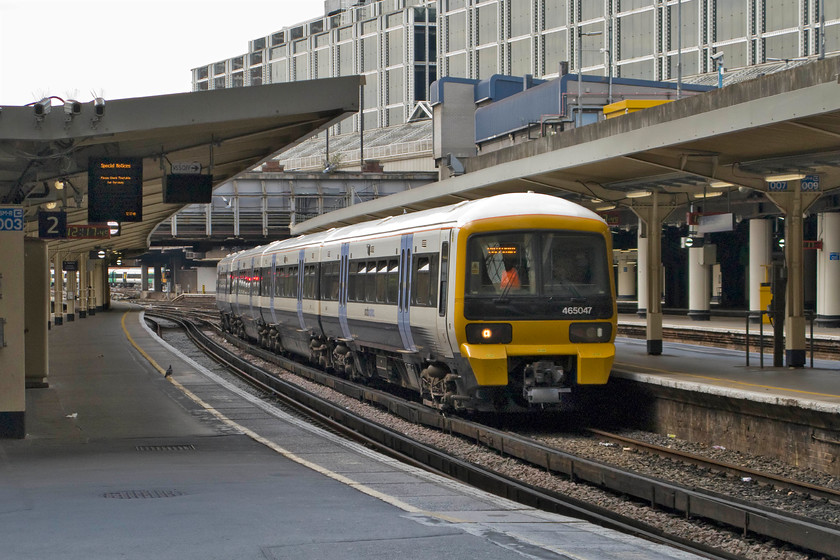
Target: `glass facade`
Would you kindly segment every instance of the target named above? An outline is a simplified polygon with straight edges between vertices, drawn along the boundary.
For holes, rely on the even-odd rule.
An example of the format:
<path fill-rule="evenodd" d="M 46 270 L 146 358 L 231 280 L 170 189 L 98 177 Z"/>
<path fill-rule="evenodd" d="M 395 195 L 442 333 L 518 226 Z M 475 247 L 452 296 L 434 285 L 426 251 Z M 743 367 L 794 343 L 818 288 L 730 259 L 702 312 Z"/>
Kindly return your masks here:
<path fill-rule="evenodd" d="M 724 68 L 735 69 L 771 61 L 812 57 L 819 53 L 821 17 L 825 19 L 825 49 L 831 55 L 840 50 L 840 2 L 825 0 L 825 15 L 819 14 L 820 0 L 383 0 L 354 5 L 251 41 L 246 54 L 193 69 L 193 90 L 202 90 L 361 74 L 368 80 L 364 92 L 365 128 L 404 123 L 418 101 L 427 100 L 429 84 L 440 76 L 482 79 L 498 73 L 549 78 L 559 75 L 560 62 L 568 62 L 569 71 L 628 78 L 675 80 L 680 51 L 683 77 L 716 71 L 710 55 L 723 51 Z M 358 130 L 358 115 L 336 126 L 336 133 Z"/>
<path fill-rule="evenodd" d="M 617 77 L 668 80 L 676 80 L 678 51 L 682 51 L 682 76 L 716 71 L 710 55 L 723 50 L 725 68 L 740 68 L 775 60 L 814 56 L 819 52 L 819 0 L 558 0 L 440 0 L 440 62 L 444 75 L 481 79 L 489 77 L 489 73 L 533 74 L 541 79 L 558 76 L 560 61 L 567 61 L 571 71 L 608 76 L 612 65 L 612 75 Z M 836 53 L 840 48 L 840 3 L 825 1 L 826 53 Z M 492 44 L 498 48 L 499 64 L 491 64 L 492 52 L 485 52 Z"/>
<path fill-rule="evenodd" d="M 366 129 L 405 123 L 418 101 L 427 100 L 430 83 L 437 78 L 437 3 L 429 0 L 383 0 L 377 2 L 358 5 L 280 30 L 268 36 L 255 39 L 249 43 L 249 52 L 224 61 L 216 62 L 193 70 L 193 91 L 363 74 L 366 80 L 364 91 L 364 125 Z M 354 116 L 335 126 L 334 133 L 346 133 L 359 129 L 359 116 Z"/>

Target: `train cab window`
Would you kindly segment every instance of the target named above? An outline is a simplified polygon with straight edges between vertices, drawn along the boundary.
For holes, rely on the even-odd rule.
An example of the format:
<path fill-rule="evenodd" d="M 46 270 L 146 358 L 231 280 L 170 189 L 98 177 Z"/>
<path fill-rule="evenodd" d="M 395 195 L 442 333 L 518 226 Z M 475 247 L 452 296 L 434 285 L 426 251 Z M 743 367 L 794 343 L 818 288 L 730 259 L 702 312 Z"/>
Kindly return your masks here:
<path fill-rule="evenodd" d="M 388 262 L 388 266 L 386 282 L 386 302 L 395 304 L 398 302 L 399 282 L 399 263 L 398 259 L 390 259 Z"/>
<path fill-rule="evenodd" d="M 498 295 L 511 296 L 528 295 L 534 293 L 535 287 L 530 281 L 534 250 L 534 235 L 523 233 L 507 233 L 501 234 L 475 236 L 469 240 L 468 255 L 468 274 L 467 289 L 469 294 L 478 295 Z"/>

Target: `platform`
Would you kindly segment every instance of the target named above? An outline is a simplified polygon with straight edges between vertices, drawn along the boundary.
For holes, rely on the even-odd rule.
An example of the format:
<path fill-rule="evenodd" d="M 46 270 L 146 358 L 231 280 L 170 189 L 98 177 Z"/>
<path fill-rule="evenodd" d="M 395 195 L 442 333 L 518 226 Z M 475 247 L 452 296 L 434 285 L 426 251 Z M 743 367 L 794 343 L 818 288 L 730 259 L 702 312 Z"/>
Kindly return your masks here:
<path fill-rule="evenodd" d="M 616 341 L 616 359 L 611 376 L 634 381 L 771 404 L 793 405 L 824 412 L 840 413 L 840 361 L 816 359 L 812 368 L 809 360 L 804 368 L 773 367 L 772 348 L 765 347 L 764 367 L 760 367 L 760 360 L 756 339 L 753 344 L 748 367 L 744 351 L 663 341 L 663 353 L 658 356 L 647 355 L 646 340 L 618 337 Z M 724 332 L 743 334 L 746 329 L 745 320 L 740 318 L 714 317 L 710 320 L 699 322 L 687 317 L 667 315 L 663 317 L 663 328 Z M 814 338 L 840 344 L 840 329 L 814 327 Z M 644 320 L 632 315 L 621 314 L 618 324 L 644 326 Z M 758 335 L 758 326 L 750 325 L 750 335 Z M 765 336 L 772 346 L 772 339 L 765 326 Z"/>
<path fill-rule="evenodd" d="M 173 558 L 234 559 L 480 558 L 489 560 L 522 558 L 655 559 L 696 557 L 569 518 L 537 511 L 402 464 L 278 412 L 162 343 L 141 322 L 141 313 L 118 304 L 111 310 L 50 331 L 51 370 L 48 388 L 27 390 L 26 439 L 0 441 L 0 534 L 4 557 L 19 559 Z M 171 365 L 172 377 L 162 375 Z"/>

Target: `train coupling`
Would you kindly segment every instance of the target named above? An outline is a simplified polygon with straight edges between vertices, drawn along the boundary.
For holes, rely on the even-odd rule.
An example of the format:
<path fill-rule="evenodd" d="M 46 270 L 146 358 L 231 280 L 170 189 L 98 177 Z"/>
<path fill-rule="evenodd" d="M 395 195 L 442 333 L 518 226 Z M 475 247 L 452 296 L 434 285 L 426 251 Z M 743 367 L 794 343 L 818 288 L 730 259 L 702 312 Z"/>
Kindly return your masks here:
<path fill-rule="evenodd" d="M 571 388 L 566 385 L 568 376 L 563 367 L 551 361 L 539 361 L 529 364 L 524 371 L 523 396 L 529 404 L 560 403 L 563 394 L 571 393 Z"/>

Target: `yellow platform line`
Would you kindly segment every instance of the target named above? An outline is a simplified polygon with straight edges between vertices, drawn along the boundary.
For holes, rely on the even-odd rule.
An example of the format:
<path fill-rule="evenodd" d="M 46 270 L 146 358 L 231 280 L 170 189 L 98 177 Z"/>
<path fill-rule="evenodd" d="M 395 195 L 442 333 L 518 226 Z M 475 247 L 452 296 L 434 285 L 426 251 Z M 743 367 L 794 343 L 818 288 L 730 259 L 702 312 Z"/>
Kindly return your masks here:
<path fill-rule="evenodd" d="M 225 416 L 170 376 L 167 380 L 197 404 L 209 412 L 222 422 L 289 459 L 328 477 L 352 487 L 370 496 L 395 506 L 410 513 L 417 513 L 430 515 L 436 515 L 404 502 L 394 497 L 375 490 L 360 483 L 305 459 L 278 445 L 274 442 L 241 425 Z M 121 321 L 122 328 L 128 341 L 155 369 L 165 376 L 166 371 L 134 341 L 125 324 L 126 317 L 130 312 L 124 312 Z"/>
<path fill-rule="evenodd" d="M 615 362 L 615 365 L 630 368 L 645 370 L 655 373 L 670 374 L 675 374 L 710 381 L 735 384 L 750 387 L 770 390 L 785 391 L 807 395 L 835 398 L 840 398 L 840 395 L 829 394 L 767 385 L 758 384 L 695 374 L 665 370 L 634 364 Z"/>

